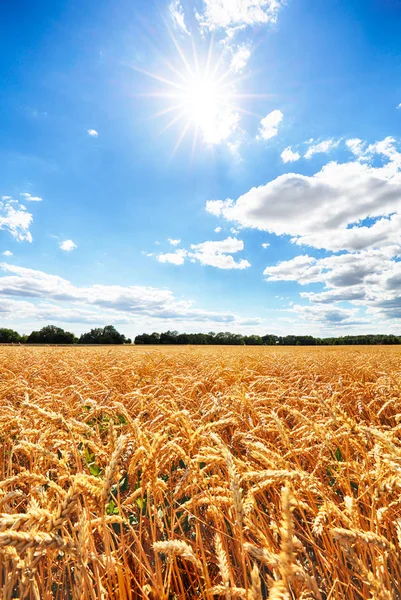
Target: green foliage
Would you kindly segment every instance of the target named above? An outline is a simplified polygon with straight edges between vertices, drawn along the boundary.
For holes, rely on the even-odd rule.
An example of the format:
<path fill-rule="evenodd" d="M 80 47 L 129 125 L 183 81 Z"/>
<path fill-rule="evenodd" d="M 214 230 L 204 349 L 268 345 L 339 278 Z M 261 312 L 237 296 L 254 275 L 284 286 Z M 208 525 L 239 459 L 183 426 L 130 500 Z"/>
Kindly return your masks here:
<path fill-rule="evenodd" d="M 129 343 L 125 336 L 117 331 L 112 324 L 103 328 L 96 328 L 87 333 L 82 334 L 79 340 L 79 344 L 122 344 Z"/>
<path fill-rule="evenodd" d="M 21 341 L 21 337 L 18 332 L 15 331 L 11 329 L 4 328 L 0 328 L 0 343 L 18 343 Z"/>
<path fill-rule="evenodd" d="M 267 334 L 262 336 L 256 335 L 251 335 L 245 336 L 228 332 L 191 333 L 179 333 L 176 331 L 168 331 L 161 334 L 157 333 L 137 335 L 134 341 L 135 345 L 171 344 L 178 345 L 261 345 L 300 346 L 333 345 L 369 345 L 392 344 L 401 344 L 401 336 L 389 335 L 365 335 L 347 336 L 336 338 L 316 338 L 310 335 L 295 335 L 279 336 L 272 334 Z"/>
<path fill-rule="evenodd" d="M 53 325 L 49 325 L 42 328 L 41 330 L 32 332 L 27 339 L 27 343 L 40 344 L 72 344 L 78 341 L 73 333 L 64 331 L 62 328 L 57 327 Z"/>
<path fill-rule="evenodd" d="M 95 454 L 91 451 L 89 447 L 86 447 L 84 454 L 84 458 L 87 465 L 90 473 L 92 476 L 99 477 L 102 473 L 102 469 L 96 463 L 96 458 Z"/>
<path fill-rule="evenodd" d="M 294 335 L 278 336 L 274 334 L 256 335 L 242 335 L 229 332 L 189 333 L 181 333 L 171 330 L 161 333 L 154 332 L 150 334 L 144 333 L 136 336 L 134 341 L 135 345 L 239 345 L 295 346 L 350 345 L 401 345 L 401 337 L 393 334 L 379 334 L 351 335 L 339 337 L 320 338 L 309 335 Z M 34 331 L 28 336 L 22 336 L 12 329 L 0 328 L 0 343 L 65 344 L 98 344 L 113 345 L 132 344 L 132 340 L 119 332 L 111 325 L 93 329 L 81 335 L 78 341 L 74 334 L 53 325 L 48 325 L 38 331 Z"/>

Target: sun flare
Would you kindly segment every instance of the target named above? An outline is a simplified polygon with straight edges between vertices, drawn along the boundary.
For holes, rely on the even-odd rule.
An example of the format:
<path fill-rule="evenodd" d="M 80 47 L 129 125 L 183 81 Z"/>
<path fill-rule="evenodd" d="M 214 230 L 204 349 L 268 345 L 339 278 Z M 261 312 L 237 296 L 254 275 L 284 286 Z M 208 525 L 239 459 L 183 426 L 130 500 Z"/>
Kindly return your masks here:
<path fill-rule="evenodd" d="M 160 84 L 160 89 L 139 95 L 161 99 L 168 105 L 152 114 L 153 118 L 170 117 L 161 132 L 165 132 L 174 126 L 178 128 L 178 138 L 173 153 L 177 150 L 189 131 L 193 131 L 193 152 L 199 140 L 205 144 L 213 146 L 224 141 L 229 142 L 237 131 L 241 113 L 251 114 L 240 106 L 241 99 L 252 96 L 252 94 L 239 94 L 237 90 L 239 81 L 230 67 L 230 58 L 224 49 L 217 58 L 213 58 L 213 44 L 211 43 L 205 56 L 201 56 L 193 43 L 192 52 L 185 53 L 179 45 L 173 34 L 170 32 L 179 60 L 179 67 L 171 60 L 165 60 L 166 73 L 153 73 L 134 67 L 135 70 L 144 74 Z"/>

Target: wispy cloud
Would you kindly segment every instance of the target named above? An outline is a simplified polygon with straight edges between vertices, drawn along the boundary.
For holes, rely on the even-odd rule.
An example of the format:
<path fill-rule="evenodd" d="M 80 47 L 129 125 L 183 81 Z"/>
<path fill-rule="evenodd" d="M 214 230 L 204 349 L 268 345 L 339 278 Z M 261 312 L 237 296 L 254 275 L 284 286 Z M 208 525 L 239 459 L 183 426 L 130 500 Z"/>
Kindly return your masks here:
<path fill-rule="evenodd" d="M 340 143 L 340 140 L 328 139 L 322 141 L 315 144 L 312 142 L 309 147 L 304 156 L 306 159 L 310 159 L 314 154 L 321 153 L 327 153 L 338 147 Z"/>
<path fill-rule="evenodd" d="M 43 198 L 38 196 L 33 196 L 29 193 L 26 192 L 19 194 L 24 197 L 25 201 L 32 202 L 39 202 L 43 200 Z"/>
<path fill-rule="evenodd" d="M 169 11 L 174 24 L 176 28 L 190 36 L 190 33 L 187 28 L 185 21 L 185 16 L 183 8 L 179 0 L 172 0 L 169 6 Z"/>
<path fill-rule="evenodd" d="M 238 73 L 242 71 L 246 66 L 248 62 L 251 55 L 251 50 L 247 44 L 243 44 L 232 49 L 232 56 L 230 64 L 230 70 L 234 73 Z"/>

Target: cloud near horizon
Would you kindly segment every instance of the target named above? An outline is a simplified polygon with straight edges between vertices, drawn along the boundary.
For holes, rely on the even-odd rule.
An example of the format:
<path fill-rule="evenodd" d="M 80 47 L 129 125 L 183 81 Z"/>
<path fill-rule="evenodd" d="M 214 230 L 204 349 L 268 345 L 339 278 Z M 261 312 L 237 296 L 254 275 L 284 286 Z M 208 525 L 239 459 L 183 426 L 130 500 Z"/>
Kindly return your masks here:
<path fill-rule="evenodd" d="M 240 316 L 230 312 L 210 311 L 195 308 L 193 302 L 176 298 L 169 289 L 140 286 L 98 285 L 84 286 L 76 286 L 66 279 L 40 271 L 2 262 L 0 268 L 6 275 L 0 276 L 0 314 L 4 318 L 11 314 L 15 318 L 46 320 L 56 319 L 64 322 L 81 323 L 92 323 L 107 322 L 141 324 L 144 318 L 155 327 L 157 322 L 192 324 L 202 326 L 202 324 L 229 324 L 238 328 L 261 324 L 261 319 Z M 25 300 L 15 300 L 21 297 Z"/>

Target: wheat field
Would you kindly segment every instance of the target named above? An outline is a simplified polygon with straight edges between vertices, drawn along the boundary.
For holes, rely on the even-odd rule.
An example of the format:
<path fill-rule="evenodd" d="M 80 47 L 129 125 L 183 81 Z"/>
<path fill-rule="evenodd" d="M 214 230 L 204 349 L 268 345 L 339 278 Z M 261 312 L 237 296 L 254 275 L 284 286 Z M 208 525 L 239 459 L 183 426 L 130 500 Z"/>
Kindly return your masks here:
<path fill-rule="evenodd" d="M 295 348 L 206 347 L 136 348 L 49 348 L 0 347 L 0 587 L 3 599 L 144 599 L 182 600 L 188 598 L 337 600 L 401 598 L 401 349 L 385 347 Z"/>

